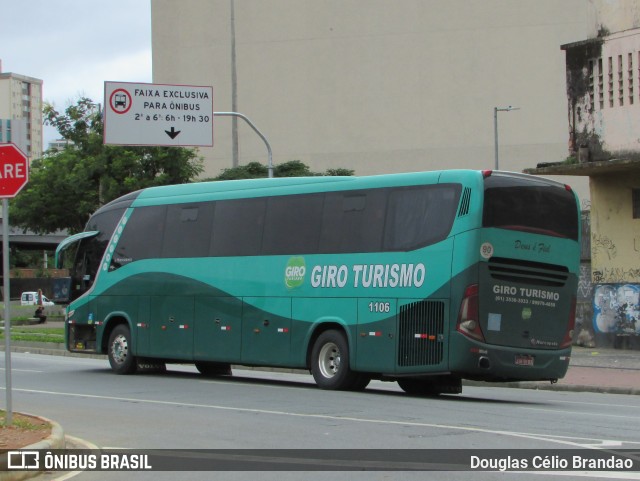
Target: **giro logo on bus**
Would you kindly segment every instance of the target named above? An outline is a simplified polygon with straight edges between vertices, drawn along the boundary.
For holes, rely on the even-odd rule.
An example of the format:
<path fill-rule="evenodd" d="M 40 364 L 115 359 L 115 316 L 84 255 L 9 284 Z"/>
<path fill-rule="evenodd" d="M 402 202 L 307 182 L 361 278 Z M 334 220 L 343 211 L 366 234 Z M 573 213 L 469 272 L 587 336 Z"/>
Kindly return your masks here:
<path fill-rule="evenodd" d="M 285 269 L 285 284 L 287 288 L 292 289 L 302 286 L 303 285 L 306 272 L 306 268 L 305 261 L 303 257 L 291 257 L 289 260 Z"/>

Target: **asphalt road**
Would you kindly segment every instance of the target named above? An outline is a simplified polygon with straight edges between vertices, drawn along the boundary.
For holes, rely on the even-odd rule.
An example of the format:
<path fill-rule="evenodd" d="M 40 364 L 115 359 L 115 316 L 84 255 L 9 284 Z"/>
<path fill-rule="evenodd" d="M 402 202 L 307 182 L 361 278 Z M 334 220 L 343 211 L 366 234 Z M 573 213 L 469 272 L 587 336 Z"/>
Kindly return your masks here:
<path fill-rule="evenodd" d="M 395 383 L 372 382 L 364 393 L 323 391 L 316 388 L 310 376 L 237 370 L 231 378 L 205 379 L 190 365 L 169 366 L 166 374 L 113 375 L 105 360 L 12 353 L 12 402 L 14 411 L 38 414 L 60 422 L 66 434 L 104 448 L 165 449 L 447 449 L 569 449 L 573 448 L 640 449 L 640 396 L 482 387 L 465 387 L 462 395 L 427 398 L 411 397 L 402 393 Z M 228 472 L 215 474 L 194 472 L 180 474 L 179 479 L 293 479 L 298 480 L 335 478 L 335 473 Z M 338 479 L 379 480 L 470 479 L 470 472 L 422 473 L 395 472 L 341 474 Z M 480 473 L 472 473 L 473 479 L 550 479 L 550 474 Z M 178 479 L 174 472 L 128 473 L 126 479 Z M 78 480 L 122 479 L 122 473 L 80 473 Z M 639 473 L 600 473 L 599 479 L 640 479 Z M 576 473 L 566 473 L 558 479 L 586 479 Z"/>

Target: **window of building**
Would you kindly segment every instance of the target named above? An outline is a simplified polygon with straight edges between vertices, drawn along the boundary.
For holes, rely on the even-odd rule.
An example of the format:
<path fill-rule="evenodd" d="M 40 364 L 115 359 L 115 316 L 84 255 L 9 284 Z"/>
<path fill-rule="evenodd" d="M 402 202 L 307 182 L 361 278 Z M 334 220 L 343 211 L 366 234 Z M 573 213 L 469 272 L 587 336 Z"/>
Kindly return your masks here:
<path fill-rule="evenodd" d="M 633 218 L 636 219 L 640 219 L 640 188 L 636 188 L 638 189 L 632 189 L 632 208 Z"/>
<path fill-rule="evenodd" d="M 614 91 L 613 68 L 613 58 L 608 56 L 608 82 L 609 104 L 610 108 L 614 107 Z"/>
<path fill-rule="evenodd" d="M 633 53 L 628 53 L 628 96 L 630 106 L 634 103 L 634 90 L 633 67 Z"/>
<path fill-rule="evenodd" d="M 604 92 L 603 75 L 604 77 L 603 70 L 603 62 L 602 58 L 598 58 L 598 89 L 599 103 L 599 107 L 601 110 L 604 109 Z"/>
<path fill-rule="evenodd" d="M 595 71 L 594 73 L 595 64 L 594 60 L 588 60 L 588 88 L 589 104 L 588 108 L 590 112 L 593 112 L 595 108 L 595 94 L 594 77 Z"/>
<path fill-rule="evenodd" d="M 622 55 L 618 55 L 618 97 L 619 105 L 622 106 L 624 105 L 624 85 L 623 64 Z"/>

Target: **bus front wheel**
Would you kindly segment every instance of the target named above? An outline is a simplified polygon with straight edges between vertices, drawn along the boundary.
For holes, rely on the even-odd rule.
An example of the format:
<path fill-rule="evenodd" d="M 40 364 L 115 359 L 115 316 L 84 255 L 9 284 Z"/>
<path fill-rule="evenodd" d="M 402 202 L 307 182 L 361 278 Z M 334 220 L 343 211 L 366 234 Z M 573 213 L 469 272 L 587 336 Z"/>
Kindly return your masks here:
<path fill-rule="evenodd" d="M 131 374 L 135 372 L 137 367 L 136 357 L 130 352 L 131 346 L 131 335 L 128 326 L 124 325 L 119 325 L 114 328 L 109 338 L 108 349 L 108 356 L 109 362 L 113 371 L 118 374 Z"/>
<path fill-rule="evenodd" d="M 321 334 L 316 341 L 313 346 L 311 357 L 311 372 L 317 385 L 322 389 L 333 390 L 346 390 L 353 389 L 360 378 L 358 374 L 350 369 L 349 358 L 349 350 L 348 343 L 343 333 L 335 330 L 328 330 Z"/>

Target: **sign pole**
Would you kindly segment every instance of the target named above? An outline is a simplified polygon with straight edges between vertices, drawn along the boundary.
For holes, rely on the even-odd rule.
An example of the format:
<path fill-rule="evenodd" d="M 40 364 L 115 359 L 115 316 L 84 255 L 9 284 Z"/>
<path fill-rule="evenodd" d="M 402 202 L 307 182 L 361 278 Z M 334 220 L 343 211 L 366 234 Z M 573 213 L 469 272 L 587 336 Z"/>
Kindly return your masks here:
<path fill-rule="evenodd" d="M 236 112 L 213 112 L 213 116 L 232 116 L 235 118 L 242 118 L 254 131 L 263 141 L 267 149 L 268 157 L 268 177 L 271 178 L 273 177 L 273 171 L 272 150 L 270 145 L 266 137 L 258 129 L 251 121 L 248 117 L 243 114 Z"/>
<path fill-rule="evenodd" d="M 28 181 L 29 168 L 28 159 L 13 143 L 0 144 L 0 189 L 0 198 L 2 198 L 2 217 L 3 270 L 4 324 L 5 346 L 6 407 L 5 426 L 11 425 L 13 416 L 12 405 L 11 374 L 11 355 L 10 336 L 11 322 L 10 299 L 10 283 L 9 270 L 10 266 L 9 253 L 9 198 L 15 197 Z"/>
<path fill-rule="evenodd" d="M 3 219 L 2 223 L 3 259 L 3 286 L 4 308 L 4 320 L 5 352 L 6 404 L 5 426 L 10 426 L 12 423 L 12 400 L 11 377 L 11 360 L 10 337 L 11 320 L 10 317 L 10 293 L 9 270 L 9 206 L 7 197 L 2 199 Z"/>

